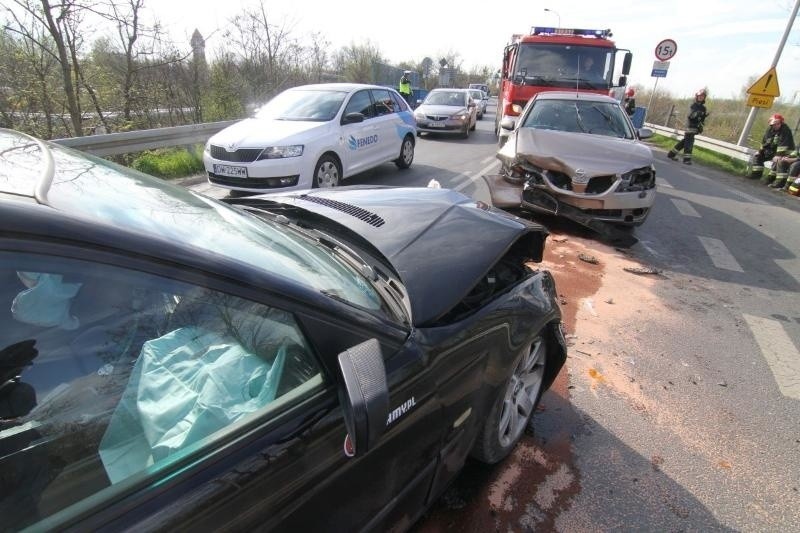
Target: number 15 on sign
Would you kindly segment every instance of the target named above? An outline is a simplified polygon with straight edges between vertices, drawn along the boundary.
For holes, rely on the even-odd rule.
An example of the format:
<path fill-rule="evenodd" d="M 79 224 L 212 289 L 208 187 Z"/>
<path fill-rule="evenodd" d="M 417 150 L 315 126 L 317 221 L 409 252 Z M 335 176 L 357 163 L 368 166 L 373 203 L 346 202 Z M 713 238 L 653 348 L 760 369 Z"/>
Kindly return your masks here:
<path fill-rule="evenodd" d="M 660 61 L 668 61 L 674 57 L 677 51 L 677 45 L 675 41 L 671 39 L 665 39 L 658 43 L 655 49 L 655 57 Z"/>

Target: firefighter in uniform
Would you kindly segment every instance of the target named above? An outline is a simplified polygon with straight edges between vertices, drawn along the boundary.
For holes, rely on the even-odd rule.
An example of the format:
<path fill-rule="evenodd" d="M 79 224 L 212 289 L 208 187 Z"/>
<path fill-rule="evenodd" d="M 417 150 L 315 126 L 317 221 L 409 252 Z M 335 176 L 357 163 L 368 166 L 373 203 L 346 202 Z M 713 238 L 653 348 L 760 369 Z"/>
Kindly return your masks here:
<path fill-rule="evenodd" d="M 792 132 L 788 125 L 786 125 L 782 115 L 776 113 L 770 117 L 768 127 L 762 138 L 761 148 L 754 154 L 750 177 L 755 179 L 760 177 L 765 184 L 771 183 L 776 177 L 777 173 L 778 159 L 786 155 L 795 149 Z M 771 169 L 767 176 L 763 178 L 764 162 L 771 159 L 773 163 Z"/>
<path fill-rule="evenodd" d="M 784 155 L 778 155 L 774 157 L 772 167 L 769 174 L 771 176 L 769 186 L 770 188 L 781 189 L 785 190 L 788 186 L 800 173 L 800 153 L 796 147 L 791 153 Z"/>
<path fill-rule="evenodd" d="M 625 92 L 625 96 L 622 102 L 623 107 L 627 114 L 631 117 L 634 115 L 636 106 L 634 97 L 635 93 L 634 89 L 629 87 Z"/>
<path fill-rule="evenodd" d="M 696 92 L 694 101 L 690 107 L 690 111 L 687 120 L 687 128 L 683 137 L 667 155 L 670 159 L 675 160 L 678 153 L 683 151 L 683 164 L 692 165 L 692 153 L 695 135 L 702 133 L 705 120 L 709 114 L 706 109 L 705 104 L 707 93 L 706 89 L 701 89 Z"/>
<path fill-rule="evenodd" d="M 412 101 L 412 87 L 410 79 L 411 71 L 404 71 L 399 83 L 399 87 L 398 91 L 405 100 L 411 107 Z"/>

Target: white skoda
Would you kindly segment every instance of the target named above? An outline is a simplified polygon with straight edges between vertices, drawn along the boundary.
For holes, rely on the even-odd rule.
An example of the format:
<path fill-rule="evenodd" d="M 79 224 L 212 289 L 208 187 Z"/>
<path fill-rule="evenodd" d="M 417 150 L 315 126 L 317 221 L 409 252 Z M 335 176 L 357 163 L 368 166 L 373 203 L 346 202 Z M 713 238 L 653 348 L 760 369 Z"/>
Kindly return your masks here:
<path fill-rule="evenodd" d="M 409 168 L 414 158 L 416 125 L 413 113 L 403 98 L 393 89 L 372 85 L 335 83 L 300 86 L 282 92 L 260 109 L 253 118 L 249 118 L 228 127 L 211 137 L 206 145 L 203 159 L 210 183 L 236 191 L 251 192 L 265 192 L 338 186 L 344 178 L 392 161 L 401 169 Z"/>

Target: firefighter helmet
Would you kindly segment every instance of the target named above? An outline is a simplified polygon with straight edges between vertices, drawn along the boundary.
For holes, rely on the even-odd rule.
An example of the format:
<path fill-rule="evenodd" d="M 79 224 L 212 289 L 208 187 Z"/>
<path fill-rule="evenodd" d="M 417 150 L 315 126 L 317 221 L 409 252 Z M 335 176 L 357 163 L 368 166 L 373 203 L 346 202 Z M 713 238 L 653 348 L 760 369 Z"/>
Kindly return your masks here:
<path fill-rule="evenodd" d="M 702 88 L 695 93 L 695 97 L 696 99 L 702 97 L 704 100 L 707 96 L 707 90 L 704 88 Z"/>
<path fill-rule="evenodd" d="M 784 118 L 781 114 L 777 113 L 775 113 L 770 117 L 769 121 L 769 125 L 773 125 L 777 123 L 782 123 L 784 122 Z"/>
<path fill-rule="evenodd" d="M 633 97 L 635 94 L 635 92 L 633 88 L 627 88 L 625 92 L 625 96 L 628 97 Z"/>

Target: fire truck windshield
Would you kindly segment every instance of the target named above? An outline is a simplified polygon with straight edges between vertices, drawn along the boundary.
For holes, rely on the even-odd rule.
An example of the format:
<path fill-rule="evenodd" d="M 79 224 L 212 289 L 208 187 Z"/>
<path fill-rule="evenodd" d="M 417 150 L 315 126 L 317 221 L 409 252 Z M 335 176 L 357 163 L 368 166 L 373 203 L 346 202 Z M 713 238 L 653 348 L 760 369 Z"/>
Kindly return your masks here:
<path fill-rule="evenodd" d="M 535 43 L 520 43 L 518 53 L 511 77 L 514 84 L 586 89 L 608 89 L 613 86 L 612 79 L 614 67 L 614 49 L 589 46 Z"/>

